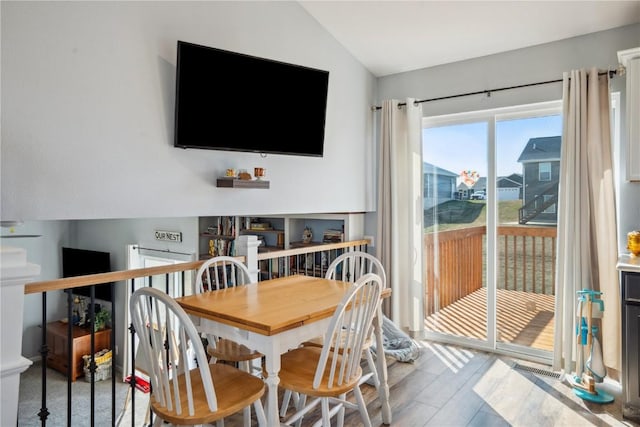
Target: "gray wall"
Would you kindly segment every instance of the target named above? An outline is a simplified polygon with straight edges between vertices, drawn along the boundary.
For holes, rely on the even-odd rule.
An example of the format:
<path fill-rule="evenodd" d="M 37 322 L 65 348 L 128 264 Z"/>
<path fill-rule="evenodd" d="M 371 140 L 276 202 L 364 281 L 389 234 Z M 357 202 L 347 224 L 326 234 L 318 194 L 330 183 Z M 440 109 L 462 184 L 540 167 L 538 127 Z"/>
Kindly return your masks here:
<path fill-rule="evenodd" d="M 383 99 L 403 99 L 407 97 L 425 99 L 551 80 L 561 79 L 564 71 L 595 66 L 603 69 L 616 68 L 618 64 L 617 51 L 640 46 L 640 23 L 619 28 L 509 52 L 378 78 L 378 106 Z M 562 99 L 562 83 L 547 85 L 492 93 L 490 97 L 478 95 L 442 101 L 423 103 L 424 116 L 434 116 Z M 626 152 L 626 138 L 619 147 L 615 147 L 614 157 L 617 164 L 618 205 L 619 250 L 626 253 L 626 232 L 640 228 L 640 183 L 629 183 L 624 181 Z M 625 79 L 617 76 L 611 82 L 611 92 L 621 91 L 623 110 L 625 103 Z M 375 224 L 375 212 L 368 215 L 367 224 Z"/>
<path fill-rule="evenodd" d="M 366 182 L 369 162 L 352 160 L 369 157 L 375 78 L 295 2 L 1 2 L 2 68 L 2 106 L 1 215 L 4 220 L 26 220 L 173 217 L 230 214 L 262 214 L 363 211 L 367 205 Z M 256 154 L 173 148 L 173 133 L 176 45 L 177 39 L 326 70 L 330 71 L 324 158 Z M 214 181 L 229 167 L 252 170 L 254 166 L 266 167 L 271 190 L 217 189 Z M 248 102 L 246 111 L 237 112 L 247 116 L 247 133 L 259 139 L 260 129 L 251 130 L 251 116 L 270 106 L 268 99 Z M 305 100 L 303 92 L 298 99 L 291 99 L 291 108 L 304 108 Z"/>
<path fill-rule="evenodd" d="M 64 221 L 60 220 L 27 222 L 14 228 L 14 235 L 35 235 L 40 237 L 3 239 L 2 244 L 26 248 L 29 261 L 41 265 L 41 273 L 36 281 L 56 279 L 62 276 L 60 255 L 61 247 L 65 246 L 109 252 L 111 256 L 111 266 L 113 270 L 123 270 L 127 269 L 126 248 L 128 244 L 138 244 L 143 247 L 185 253 L 196 253 L 198 245 L 198 217 L 186 217 L 184 218 L 149 218 Z M 42 316 L 42 294 L 26 295 L 24 304 L 22 353 L 25 357 L 34 358 L 39 357 Z M 47 321 L 55 321 L 66 317 L 66 295 L 61 290 L 47 293 Z M 116 332 L 116 342 L 122 344 L 124 311 L 127 309 L 121 301 L 125 301 L 125 282 L 117 282 L 114 308 L 119 326 Z M 154 230 L 177 231 L 182 233 L 183 241 L 179 243 L 155 241 Z M 116 359 L 119 367 L 123 356 L 119 354 Z M 3 234 L 9 234 L 9 230 L 3 230 Z"/>

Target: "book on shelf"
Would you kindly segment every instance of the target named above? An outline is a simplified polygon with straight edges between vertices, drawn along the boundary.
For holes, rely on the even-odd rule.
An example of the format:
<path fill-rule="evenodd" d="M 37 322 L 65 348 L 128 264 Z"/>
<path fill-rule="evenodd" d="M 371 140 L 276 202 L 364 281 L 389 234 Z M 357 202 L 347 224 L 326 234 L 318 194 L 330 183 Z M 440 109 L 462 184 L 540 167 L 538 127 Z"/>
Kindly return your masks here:
<path fill-rule="evenodd" d="M 323 243 L 334 243 L 343 242 L 344 240 L 344 234 L 342 230 L 330 229 L 328 229 L 324 231 L 323 236 Z"/>
<path fill-rule="evenodd" d="M 273 229 L 270 223 L 268 222 L 253 222 L 251 223 L 250 224 L 250 230 L 262 231 L 266 231 L 271 230 Z"/>
<path fill-rule="evenodd" d="M 211 234 L 216 235 L 235 237 L 235 217 L 231 216 L 221 216 L 217 218 L 216 223 L 211 225 L 207 228 L 207 232 Z"/>
<path fill-rule="evenodd" d="M 209 239 L 209 255 L 213 257 L 216 256 L 235 256 L 235 241 L 227 239 Z"/>

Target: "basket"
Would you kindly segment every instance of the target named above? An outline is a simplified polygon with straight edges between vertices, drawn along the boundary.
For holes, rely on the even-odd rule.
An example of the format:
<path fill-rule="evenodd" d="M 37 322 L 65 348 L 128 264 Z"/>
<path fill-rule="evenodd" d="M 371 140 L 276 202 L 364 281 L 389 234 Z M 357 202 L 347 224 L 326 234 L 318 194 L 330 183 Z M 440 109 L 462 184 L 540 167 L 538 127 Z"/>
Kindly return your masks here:
<path fill-rule="evenodd" d="M 111 377 L 111 368 L 112 350 L 104 349 L 94 354 L 94 358 L 96 365 L 96 369 L 94 373 L 94 381 L 101 381 Z M 91 355 L 83 355 L 84 365 L 85 382 L 91 382 L 91 370 L 90 372 Z"/>

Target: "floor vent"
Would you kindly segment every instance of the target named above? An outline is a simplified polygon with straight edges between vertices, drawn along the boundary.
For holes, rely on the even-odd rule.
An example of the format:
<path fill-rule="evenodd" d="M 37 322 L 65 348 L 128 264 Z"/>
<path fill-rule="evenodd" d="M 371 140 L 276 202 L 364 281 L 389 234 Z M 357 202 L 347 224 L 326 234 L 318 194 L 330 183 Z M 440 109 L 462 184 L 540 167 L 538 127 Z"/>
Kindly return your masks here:
<path fill-rule="evenodd" d="M 513 368 L 517 370 L 530 372 L 538 375 L 542 375 L 558 379 L 560 378 L 560 373 L 553 372 L 548 370 L 541 369 L 515 363 L 514 367 Z"/>

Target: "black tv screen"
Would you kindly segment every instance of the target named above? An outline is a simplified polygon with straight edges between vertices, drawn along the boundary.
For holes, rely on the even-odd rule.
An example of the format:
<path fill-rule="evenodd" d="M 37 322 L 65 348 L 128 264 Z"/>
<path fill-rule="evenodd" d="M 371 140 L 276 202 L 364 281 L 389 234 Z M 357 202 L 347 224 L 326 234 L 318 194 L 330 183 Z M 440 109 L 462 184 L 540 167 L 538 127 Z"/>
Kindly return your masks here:
<path fill-rule="evenodd" d="M 90 250 L 62 247 L 62 273 L 64 278 L 79 276 L 109 272 L 111 271 L 110 257 L 110 253 Z M 94 298 L 107 301 L 112 301 L 111 283 L 95 285 Z M 74 294 L 89 297 L 91 286 L 74 288 L 70 291 Z"/>
<path fill-rule="evenodd" d="M 310 156 L 322 157 L 323 153 L 329 72 L 312 68 L 265 59 L 185 42 L 178 40 L 177 53 L 175 122 L 175 147 L 194 148 Z"/>

